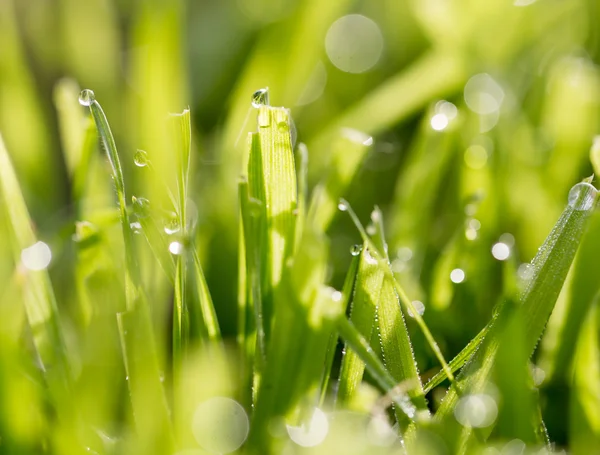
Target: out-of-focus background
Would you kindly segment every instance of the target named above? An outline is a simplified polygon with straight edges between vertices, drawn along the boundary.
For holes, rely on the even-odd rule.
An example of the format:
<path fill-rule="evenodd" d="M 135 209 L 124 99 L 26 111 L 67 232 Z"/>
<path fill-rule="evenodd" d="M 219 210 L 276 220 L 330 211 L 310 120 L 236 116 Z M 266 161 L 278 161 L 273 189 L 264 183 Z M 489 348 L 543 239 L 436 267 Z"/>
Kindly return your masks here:
<path fill-rule="evenodd" d="M 600 34 L 600 4 L 595 0 L 388 0 L 366 1 L 330 0 L 171 0 L 0 0 L 0 130 L 16 167 L 39 236 L 53 248 L 51 271 L 60 305 L 69 308 L 74 225 L 80 214 L 74 208 L 73 151 L 84 133 L 66 131 L 63 118 L 84 116 L 75 96 L 81 87 L 93 89 L 111 124 L 121 156 L 130 194 L 150 198 L 154 190 L 145 188 L 144 171 L 134 166 L 134 153 L 141 148 L 167 166 L 170 158 L 153 132 L 169 113 L 191 108 L 193 127 L 193 200 L 196 205 L 202 258 L 224 336 L 234 337 L 236 324 L 237 234 L 237 180 L 242 164 L 245 132 L 252 128 L 251 94 L 268 85 L 271 104 L 291 108 L 299 141 L 308 145 L 310 186 L 327 174 L 329 153 L 342 136 L 357 137 L 356 129 L 375 139 L 347 197 L 365 223 L 374 204 L 383 208 L 393 266 L 413 299 L 423 303 L 424 317 L 448 358 L 457 353 L 490 318 L 492 309 L 541 244 L 564 207 L 570 186 L 593 173 L 587 156 L 600 124 Z M 339 289 L 350 260 L 349 248 L 361 239 L 346 217 L 337 217 L 331 229 L 331 284 Z M 536 359 L 548 378 L 554 374 L 556 345 L 562 343 L 561 318 L 573 302 L 564 295 Z M 564 442 L 566 429 L 558 423 L 564 407 L 561 381 L 544 392 L 555 407 L 545 411 L 552 439 Z M 424 346 L 421 333 L 411 325 L 417 360 L 424 375 L 436 366 L 433 354 Z M 88 206 L 100 211 L 112 207 L 113 199 L 87 193 Z M 1 259 L 0 280 L 7 280 L 12 272 L 12 261 Z M 573 349 L 575 333 L 566 333 L 565 342 Z M 9 244 L 0 241 L 1 255 L 8 257 Z"/>

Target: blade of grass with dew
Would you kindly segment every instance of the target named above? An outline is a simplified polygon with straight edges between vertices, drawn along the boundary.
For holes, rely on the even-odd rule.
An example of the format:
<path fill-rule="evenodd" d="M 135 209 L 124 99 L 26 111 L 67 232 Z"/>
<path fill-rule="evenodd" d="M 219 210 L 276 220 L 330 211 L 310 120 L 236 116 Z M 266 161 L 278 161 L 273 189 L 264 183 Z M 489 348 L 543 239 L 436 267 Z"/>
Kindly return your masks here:
<path fill-rule="evenodd" d="M 516 303 L 507 300 L 505 307 L 512 307 L 513 317 L 505 323 L 503 327 L 499 327 L 499 347 L 493 373 L 494 381 L 499 394 L 498 405 L 498 415 L 493 432 L 493 437 L 508 440 L 519 439 L 529 445 L 534 445 L 543 441 L 538 440 L 537 430 L 538 408 L 529 366 L 529 353 L 526 349 L 524 326 L 521 313 L 516 312 Z"/>
<path fill-rule="evenodd" d="M 380 252 L 375 244 L 367 234 L 363 226 L 348 202 L 344 199 L 340 199 L 339 208 L 348 213 L 360 234 L 364 242 L 368 245 L 372 255 L 380 264 L 387 280 L 391 282 L 400 301 L 407 311 L 412 313 L 429 346 L 438 360 L 449 379 L 453 381 L 454 377 L 439 347 L 421 316 L 415 308 L 413 304 L 400 284 L 394 276 L 389 263 L 384 253 Z"/>
<path fill-rule="evenodd" d="M 339 336 L 336 330 L 330 336 L 325 362 L 325 366 L 321 386 L 321 393 L 320 406 L 324 405 L 327 394 L 334 360 Z M 353 255 L 352 260 L 345 278 L 342 292 L 341 311 L 345 314 L 349 303 L 352 298 L 354 290 L 360 262 L 360 255 Z M 339 387 L 339 383 L 336 387 Z"/>
<path fill-rule="evenodd" d="M 553 315 L 551 319 L 541 346 L 542 352 L 542 358 L 541 363 L 546 373 L 547 386 L 559 386 L 566 383 L 571 370 L 570 366 L 573 358 L 581 328 L 598 291 L 599 287 L 597 270 L 589 265 L 597 263 L 597 253 L 600 249 L 600 213 L 597 212 L 591 215 L 588 229 L 581 242 L 581 247 L 578 252 L 571 271 L 572 275 L 563 310 L 559 321 Z"/>
<path fill-rule="evenodd" d="M 567 206 L 531 264 L 532 275 L 525 289 L 519 298 L 518 310 L 525 326 L 526 335 L 523 349 L 531 357 L 555 303 L 580 242 L 589 217 L 596 204 L 598 192 L 590 183 L 583 182 L 574 186 L 570 191 Z M 456 405 L 460 393 L 477 393 L 483 390 L 490 377 L 496 358 L 500 340 L 500 328 L 513 314 L 511 306 L 503 305 L 492 320 L 488 333 L 471 359 L 461 372 L 456 383 L 452 385 L 436 415 L 437 420 L 448 419 Z M 469 440 L 470 429 L 464 428 L 460 440 L 465 443 Z"/>
<path fill-rule="evenodd" d="M 428 414 L 421 381 L 411 342 L 405 322 L 400 302 L 393 283 L 385 274 L 384 270 L 389 270 L 389 259 L 387 255 L 387 245 L 385 239 L 383 223 L 383 215 L 377 206 L 370 215 L 374 229 L 373 242 L 384 256 L 384 261 L 378 261 L 370 255 L 369 250 L 364 251 L 371 257 L 371 262 L 376 263 L 382 272 L 383 278 L 380 297 L 377 307 L 376 328 L 384 362 L 388 370 L 399 383 L 411 383 L 408 393 L 418 410 Z M 410 423 L 404 414 L 396 409 L 396 417 L 403 430 Z M 415 317 L 420 316 L 413 307 L 409 314 Z"/>
<path fill-rule="evenodd" d="M 353 325 L 365 339 L 370 339 L 375 325 L 375 316 L 380 299 L 381 287 L 383 280 L 383 273 L 367 251 L 365 246 L 363 246 L 359 264 L 354 293 L 351 300 L 350 319 Z M 346 347 L 341 364 L 337 395 L 337 402 L 343 406 L 347 406 L 355 396 L 362 381 L 365 367 L 364 363 L 354 351 Z"/>
<path fill-rule="evenodd" d="M 573 387 L 571 391 L 570 402 L 569 437 L 571 453 L 575 455 L 597 453 L 600 443 L 600 339 L 598 335 L 600 327 L 600 313 L 598 309 L 600 298 L 598 293 L 592 306 L 588 311 L 586 319 L 580 332 L 573 363 Z"/>
<path fill-rule="evenodd" d="M 48 389 L 51 403 L 58 416 L 60 422 L 57 426 L 57 434 L 65 435 L 73 446 L 78 446 L 75 436 L 79 430 L 77 406 L 70 398 L 72 392 L 73 380 L 69 352 L 63 336 L 63 331 L 52 285 L 45 265 L 41 268 L 34 264 L 34 269 L 29 269 L 30 265 L 24 263 L 23 258 L 26 254 L 40 255 L 38 249 L 44 244 L 38 243 L 32 226 L 32 222 L 11 161 L 0 134 L 0 194 L 4 202 L 5 215 L 13 249 L 14 261 L 22 275 L 20 280 L 23 303 L 34 344 Z M 27 253 L 26 248 L 37 248 L 31 253 Z"/>
<path fill-rule="evenodd" d="M 134 414 L 140 433 L 145 435 L 154 434 L 157 439 L 152 442 L 157 446 L 169 450 L 173 443 L 169 415 L 162 385 L 149 308 L 142 289 L 139 271 L 133 246 L 132 230 L 127 207 L 124 181 L 115 141 L 106 117 L 92 90 L 83 90 L 80 96 L 81 104 L 89 107 L 101 140 L 110 163 L 119 203 L 121 227 L 124 241 L 125 266 L 126 312 L 117 314 L 125 366 L 129 380 L 129 388 Z M 148 414 L 147 402 L 152 402 L 154 407 L 153 412 Z M 157 423 L 163 432 L 155 432 Z"/>
<path fill-rule="evenodd" d="M 325 233 L 337 212 L 339 198 L 344 195 L 366 154 L 373 142 L 373 138 L 357 130 L 342 128 L 338 137 L 333 143 L 328 174 L 323 181 L 313 191 L 308 216 L 309 222 Z"/>

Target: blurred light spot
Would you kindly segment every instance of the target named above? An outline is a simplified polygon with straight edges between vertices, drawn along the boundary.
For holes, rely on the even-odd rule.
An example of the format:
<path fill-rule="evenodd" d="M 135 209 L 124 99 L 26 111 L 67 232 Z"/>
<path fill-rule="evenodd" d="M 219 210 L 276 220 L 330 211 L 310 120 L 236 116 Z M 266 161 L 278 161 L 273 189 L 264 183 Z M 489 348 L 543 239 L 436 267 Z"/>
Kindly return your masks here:
<path fill-rule="evenodd" d="M 340 291 L 334 290 L 331 295 L 331 299 L 335 302 L 340 302 L 342 299 L 342 294 Z"/>
<path fill-rule="evenodd" d="M 481 115 L 491 114 L 499 110 L 504 99 L 504 92 L 499 84 L 487 73 L 483 73 L 472 76 L 464 87 L 464 96 L 467 106 L 474 112 Z"/>
<path fill-rule="evenodd" d="M 507 259 L 510 255 L 510 247 L 506 244 L 501 242 L 497 242 L 499 243 L 494 244 L 491 251 L 494 258 L 498 260 L 503 261 Z"/>
<path fill-rule="evenodd" d="M 353 142 L 369 146 L 373 144 L 373 137 L 361 131 L 355 129 L 349 128 L 341 128 L 341 134 L 345 137 Z"/>
<path fill-rule="evenodd" d="M 451 281 L 455 283 L 461 283 L 465 280 L 466 276 L 464 271 L 460 268 L 456 268 L 451 271 L 450 276 Z"/>
<path fill-rule="evenodd" d="M 366 228 L 366 231 L 368 235 L 373 236 L 375 235 L 377 231 L 375 225 L 370 223 Z"/>
<path fill-rule="evenodd" d="M 521 455 L 525 452 L 526 446 L 524 442 L 519 439 L 513 439 L 504 446 L 501 451 L 501 455 Z"/>
<path fill-rule="evenodd" d="M 233 399 L 226 397 L 213 397 L 203 402 L 197 407 L 192 420 L 192 431 L 195 438 L 199 445 L 205 449 L 214 453 L 229 453 L 238 449 L 244 442 L 248 436 L 249 428 L 249 422 L 248 417 L 243 407 Z"/>
<path fill-rule="evenodd" d="M 473 240 L 477 239 L 478 235 L 478 234 L 477 230 L 470 227 L 468 227 L 465 232 L 465 236 L 467 240 L 473 241 Z"/>
<path fill-rule="evenodd" d="M 287 431 L 290 438 L 294 443 L 303 447 L 313 447 L 322 443 L 325 439 L 329 431 L 329 423 L 326 414 L 318 408 L 315 408 L 312 416 L 308 425 L 294 426 L 286 425 Z"/>
<path fill-rule="evenodd" d="M 130 229 L 131 229 L 133 234 L 139 234 L 141 233 L 143 229 L 141 223 L 137 221 L 130 223 Z"/>
<path fill-rule="evenodd" d="M 319 61 L 310 75 L 300 95 L 296 104 L 299 105 L 306 105 L 312 103 L 321 97 L 325 89 L 327 81 L 327 71 L 323 62 Z"/>
<path fill-rule="evenodd" d="M 530 280 L 533 276 L 534 272 L 534 268 L 532 264 L 528 263 L 524 263 L 519 266 L 519 267 L 517 271 L 518 276 L 521 280 L 526 281 Z"/>
<path fill-rule="evenodd" d="M 425 311 L 425 306 L 422 301 L 414 300 L 416 301 L 412 301 L 412 304 L 419 315 L 423 315 Z M 415 317 L 415 316 L 409 308 L 408 313 L 408 315 L 413 318 Z"/>
<path fill-rule="evenodd" d="M 348 209 L 348 205 L 346 201 L 341 200 L 338 204 L 338 209 L 341 211 L 347 211 Z"/>
<path fill-rule="evenodd" d="M 391 266 L 394 273 L 400 273 L 406 269 L 406 262 L 399 259 L 394 259 L 392 262 Z"/>
<path fill-rule="evenodd" d="M 536 387 L 538 387 L 542 384 L 544 380 L 546 375 L 545 371 L 541 368 L 535 365 L 531 365 L 531 371 L 533 382 Z"/>
<path fill-rule="evenodd" d="M 469 228 L 471 228 L 475 230 L 479 230 L 481 227 L 481 223 L 478 219 L 472 218 L 474 219 L 469 220 L 468 224 Z"/>
<path fill-rule="evenodd" d="M 178 242 L 171 242 L 169 245 L 169 250 L 172 254 L 177 255 L 181 254 L 183 252 L 184 248 L 182 243 Z"/>
<path fill-rule="evenodd" d="M 367 427 L 367 438 L 371 444 L 382 447 L 388 447 L 398 440 L 397 434 L 384 416 L 375 416 L 369 423 Z"/>
<path fill-rule="evenodd" d="M 443 100 L 440 101 L 435 104 L 435 112 L 438 114 L 443 114 L 448 120 L 452 120 L 456 117 L 458 113 L 458 109 L 453 103 Z"/>
<path fill-rule="evenodd" d="M 39 271 L 47 268 L 51 261 L 52 255 L 50 247 L 44 242 L 39 241 L 31 246 L 22 250 L 21 255 L 21 260 L 25 268 L 32 271 Z"/>
<path fill-rule="evenodd" d="M 474 394 L 464 396 L 460 399 L 456 406 L 454 411 L 455 417 L 460 424 L 466 427 L 471 427 L 480 428 L 490 426 L 495 420 L 498 413 L 498 409 L 496 403 L 492 397 L 486 394 Z"/>
<path fill-rule="evenodd" d="M 488 157 L 487 150 L 483 146 L 479 145 L 471 145 L 465 152 L 464 156 L 464 160 L 466 164 L 469 168 L 477 170 L 485 167 L 487 163 Z"/>
<path fill-rule="evenodd" d="M 508 245 L 511 249 L 515 244 L 515 239 L 513 235 L 509 233 L 504 233 L 499 237 L 499 241 L 504 243 Z"/>
<path fill-rule="evenodd" d="M 499 120 L 500 115 L 500 111 L 498 110 L 488 114 L 484 114 L 479 116 L 479 133 L 485 133 L 491 131 L 497 124 Z"/>
<path fill-rule="evenodd" d="M 340 18 L 332 24 L 326 34 L 325 45 L 326 52 L 332 64 L 342 71 L 353 73 L 362 73 L 372 68 L 379 61 L 383 48 L 383 37 L 379 27 L 374 21 L 362 15 L 352 14 Z"/>
<path fill-rule="evenodd" d="M 536 2 L 538 0 L 514 0 L 514 1 L 513 5 L 516 6 L 521 7 L 530 5 Z"/>
<path fill-rule="evenodd" d="M 413 257 L 413 253 L 411 249 L 407 247 L 400 247 L 397 249 L 397 253 L 396 255 L 398 259 L 405 262 L 409 261 Z"/>
<path fill-rule="evenodd" d="M 441 131 L 445 129 L 448 125 L 449 121 L 448 117 L 444 114 L 439 113 L 441 114 L 436 114 L 431 118 L 430 123 L 432 128 L 437 131 Z"/>

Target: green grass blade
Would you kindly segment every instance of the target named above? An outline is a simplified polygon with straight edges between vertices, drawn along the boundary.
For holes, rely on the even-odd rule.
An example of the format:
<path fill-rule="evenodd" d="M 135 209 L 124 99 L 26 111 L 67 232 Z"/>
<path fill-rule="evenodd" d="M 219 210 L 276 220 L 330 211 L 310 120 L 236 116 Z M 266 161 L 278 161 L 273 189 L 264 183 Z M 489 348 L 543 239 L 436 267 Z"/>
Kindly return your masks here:
<path fill-rule="evenodd" d="M 321 386 L 321 394 L 320 405 L 323 405 L 325 401 L 331 375 L 331 371 L 335 356 L 339 335 L 337 331 L 331 334 L 327 350 L 327 354 L 325 362 L 325 366 Z M 345 279 L 342 291 L 342 297 L 341 310 L 345 313 L 349 302 L 352 298 L 360 262 L 360 256 L 353 256 L 353 257 Z"/>
<path fill-rule="evenodd" d="M 353 325 L 365 339 L 370 340 L 375 321 L 375 316 L 380 299 L 381 288 L 383 280 L 383 273 L 367 251 L 365 246 L 361 254 L 354 293 L 351 301 L 350 318 Z M 351 402 L 357 392 L 363 377 L 365 367 L 364 363 L 354 351 L 346 347 L 341 366 L 337 397 L 337 402 L 343 406 Z"/>
<path fill-rule="evenodd" d="M 65 386 L 70 382 L 70 377 L 67 358 L 67 351 L 60 322 L 57 304 L 48 273 L 45 267 L 41 270 L 29 270 L 20 265 L 23 269 L 24 279 L 24 303 L 28 321 L 32 331 L 34 343 L 42 364 L 47 366 L 49 371 L 59 370 Z M 22 251 L 36 244 L 37 240 L 24 198 L 21 192 L 15 172 L 1 135 L 0 136 L 0 191 L 12 241 L 14 262 L 22 265 Z M 56 367 L 50 368 L 51 364 Z"/>
<path fill-rule="evenodd" d="M 569 195 L 569 203 L 531 264 L 532 275 L 526 288 L 520 296 L 516 312 L 523 322 L 525 329 L 525 338 L 522 346 L 529 358 L 531 356 L 555 303 L 580 242 L 589 217 L 596 204 L 598 192 L 591 184 L 583 182 L 574 186 Z M 461 372 L 457 381 L 453 384 L 436 415 L 438 419 L 450 416 L 461 393 L 477 393 L 483 390 L 489 379 L 495 363 L 501 338 L 501 328 L 507 324 L 515 312 L 511 305 L 503 305 L 497 313 L 487 334 L 476 353 Z M 463 432 L 468 435 L 469 431 L 466 427 Z M 465 441 L 468 436 L 461 438 Z"/>
<path fill-rule="evenodd" d="M 112 169 L 112 175 L 116 190 L 119 204 L 121 224 L 124 243 L 124 251 L 126 259 L 126 277 L 127 301 L 128 309 L 132 309 L 133 302 L 137 301 L 136 297 L 139 290 L 140 282 L 139 270 L 136 261 L 133 245 L 132 230 L 130 224 L 126 198 L 124 179 L 115 141 L 106 116 L 100 105 L 95 99 L 94 93 L 90 90 L 81 91 L 80 101 L 83 105 L 88 106 L 94 120 L 101 141 Z"/>
<path fill-rule="evenodd" d="M 600 340 L 598 335 L 600 327 L 600 314 L 598 310 L 598 296 L 589 310 L 578 339 L 573 368 L 573 386 L 570 399 L 570 421 L 569 425 L 570 437 L 570 449 L 574 455 L 595 453 L 600 445 Z"/>

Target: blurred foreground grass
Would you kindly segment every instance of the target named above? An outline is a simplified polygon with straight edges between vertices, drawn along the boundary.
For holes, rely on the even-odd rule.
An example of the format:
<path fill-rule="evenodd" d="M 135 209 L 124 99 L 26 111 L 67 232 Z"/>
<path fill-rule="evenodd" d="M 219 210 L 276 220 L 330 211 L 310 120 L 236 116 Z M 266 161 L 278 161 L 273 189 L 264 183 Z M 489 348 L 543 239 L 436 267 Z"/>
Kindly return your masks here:
<path fill-rule="evenodd" d="M 598 299 L 599 215 L 594 211 L 596 192 L 584 178 L 600 171 L 597 143 L 600 96 L 598 5 L 594 0 L 487 1 L 455 0 L 348 2 L 249 0 L 214 2 L 98 0 L 0 0 L 0 133 L 0 313 L 0 452 L 9 454 L 150 453 L 308 452 L 325 453 L 536 453 L 564 449 L 576 454 L 600 453 L 600 365 Z M 102 107 L 87 94 L 78 102 L 82 88 L 92 88 Z M 253 92 L 268 85 L 269 102 Z"/>

